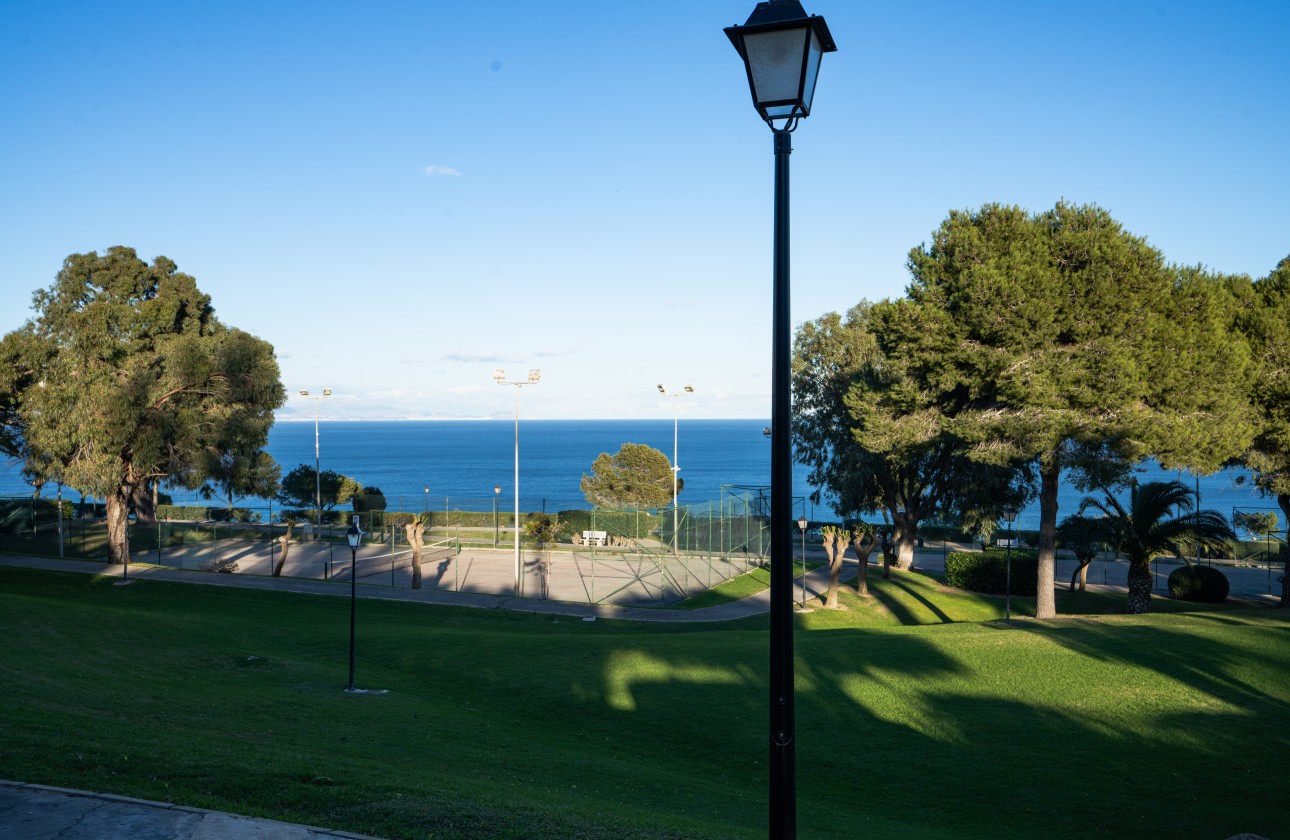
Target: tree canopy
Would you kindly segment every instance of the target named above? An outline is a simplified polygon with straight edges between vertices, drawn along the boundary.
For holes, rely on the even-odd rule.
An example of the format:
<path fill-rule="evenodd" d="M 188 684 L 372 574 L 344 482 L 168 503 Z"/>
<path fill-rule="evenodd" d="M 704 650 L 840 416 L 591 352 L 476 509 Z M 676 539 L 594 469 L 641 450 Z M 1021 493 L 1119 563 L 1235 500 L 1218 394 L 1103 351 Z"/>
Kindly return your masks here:
<path fill-rule="evenodd" d="M 598 508 L 622 509 L 663 507 L 671 503 L 673 495 L 673 470 L 666 455 L 654 447 L 635 443 L 624 443 L 616 454 L 601 453 L 593 462 L 590 475 L 583 475 L 580 486 L 588 502 Z M 677 493 L 682 489 L 683 481 L 677 478 Z"/>
<path fill-rule="evenodd" d="M 314 465 L 300 464 L 281 480 L 281 488 L 278 498 L 282 503 L 293 506 L 312 509 L 319 494 L 322 509 L 331 510 L 339 504 L 349 503 L 358 492 L 362 489 L 362 485 L 355 480 L 331 470 L 316 471 Z"/>
<path fill-rule="evenodd" d="M 0 390 L 12 395 L 11 414 L 19 418 L 20 449 L 26 465 L 47 480 L 59 480 L 107 500 L 110 561 L 128 560 L 125 529 L 127 501 L 150 481 L 196 472 L 208 452 L 219 452 L 227 428 L 240 425 L 267 430 L 273 412 L 286 399 L 271 344 L 218 321 L 209 297 L 166 256 L 146 264 L 131 248 L 113 247 L 102 255 L 93 252 L 68 256 L 52 285 L 33 294 L 35 317 L 3 339 L 3 356 L 11 365 Z M 12 437 L 15 427 L 9 418 L 6 428 Z"/>
<path fill-rule="evenodd" d="M 967 443 L 974 460 L 1001 465 L 1033 462 L 1040 474 L 1039 618 L 1056 614 L 1053 587 L 1058 480 L 1063 470 L 1071 470 L 1089 486 L 1115 483 L 1136 460 L 1152 455 L 1167 466 L 1213 470 L 1242 451 L 1250 436 L 1244 406 L 1248 361 L 1243 342 L 1231 335 L 1232 299 L 1224 282 L 1199 270 L 1175 270 L 1142 238 L 1131 234 L 1101 208 L 1060 203 L 1051 211 L 1033 216 L 1015 207 L 988 205 L 975 212 L 952 212 L 935 233 L 932 244 L 911 250 L 909 298 L 890 308 L 878 333 L 883 352 L 907 365 L 908 373 L 940 403 L 953 407 L 952 431 Z"/>

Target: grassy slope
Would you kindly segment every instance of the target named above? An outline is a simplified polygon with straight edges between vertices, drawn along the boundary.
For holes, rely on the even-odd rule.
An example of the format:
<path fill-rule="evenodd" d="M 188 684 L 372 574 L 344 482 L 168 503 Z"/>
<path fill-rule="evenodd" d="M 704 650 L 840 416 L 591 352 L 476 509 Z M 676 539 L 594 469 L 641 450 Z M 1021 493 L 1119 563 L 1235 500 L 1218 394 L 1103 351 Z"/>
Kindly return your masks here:
<path fill-rule="evenodd" d="M 123 589 L 94 578 L 0 568 L 0 709 L 0 777 L 116 792 L 402 838 L 764 837 L 765 620 L 687 627 L 598 622 L 372 602 L 359 603 L 358 684 L 392 689 L 380 697 L 345 696 L 348 605 L 344 600 L 144 582 Z M 799 822 L 802 837 L 1084 837 L 1090 834 L 1221 837 L 1249 830 L 1273 836 L 1290 818 L 1280 792 L 1290 713 L 1290 623 L 1270 609 L 1027 622 L 1015 628 L 972 622 L 998 615 L 997 599 L 944 591 L 933 581 L 903 576 L 875 584 L 878 596 L 847 614 L 814 612 L 798 634 Z M 912 627 L 913 620 L 960 622 Z"/>

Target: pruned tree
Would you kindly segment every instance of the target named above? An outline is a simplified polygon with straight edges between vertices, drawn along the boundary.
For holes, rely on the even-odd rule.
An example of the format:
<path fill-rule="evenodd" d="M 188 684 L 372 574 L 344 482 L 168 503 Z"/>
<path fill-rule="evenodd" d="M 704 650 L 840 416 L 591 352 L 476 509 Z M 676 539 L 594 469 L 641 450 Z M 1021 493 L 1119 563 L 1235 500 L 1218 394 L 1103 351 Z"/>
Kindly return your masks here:
<path fill-rule="evenodd" d="M 1080 514 L 1085 515 L 1091 510 L 1101 514 L 1088 520 L 1101 542 L 1118 544 L 1128 563 L 1128 583 L 1127 612 L 1131 614 L 1145 613 L 1149 610 L 1152 590 L 1150 564 L 1155 558 L 1172 553 L 1183 555 L 1185 547 L 1198 547 L 1221 551 L 1235 535 L 1222 514 L 1213 510 L 1195 510 L 1195 493 L 1180 481 L 1150 482 L 1133 488 L 1130 504 L 1126 509 L 1110 492 L 1100 497 L 1086 497 L 1081 501 Z"/>
<path fill-rule="evenodd" d="M 1076 591 L 1078 581 L 1078 591 L 1086 591 L 1088 568 L 1099 552 L 1108 546 L 1105 540 L 1105 530 L 1099 521 L 1083 514 L 1073 514 L 1064 518 L 1057 528 L 1057 539 L 1062 547 L 1070 550 L 1075 555 L 1078 565 L 1072 573 L 1069 586 L 1070 591 Z"/>
<path fill-rule="evenodd" d="M 4 380 L 16 383 L 16 411 L 21 419 L 21 451 L 25 461 L 51 477 L 106 499 L 109 563 L 128 562 L 127 512 L 131 499 L 150 482 L 191 471 L 207 447 L 217 446 L 225 426 L 245 417 L 269 417 L 285 398 L 271 344 L 217 321 L 209 297 L 169 259 L 160 256 L 148 265 L 129 248 L 113 247 L 106 252 L 69 255 L 51 286 L 33 294 L 34 317 L 5 339 L 4 355 L 17 366 Z"/>
<path fill-rule="evenodd" d="M 559 517 L 546 514 L 535 514 L 524 525 L 525 534 L 535 543 L 536 548 L 539 553 L 546 549 L 546 559 L 541 568 L 542 592 L 542 597 L 547 597 L 549 590 L 549 583 L 551 548 L 558 540 L 558 535 L 563 525 Z"/>
<path fill-rule="evenodd" d="M 872 552 L 878 545 L 878 536 L 875 528 L 867 523 L 859 522 L 852 526 L 850 533 L 850 543 L 859 563 L 859 568 L 856 581 L 856 593 L 861 596 L 868 596 L 867 576 L 869 559 Z"/>
<path fill-rule="evenodd" d="M 664 453 L 651 446 L 634 443 L 624 443 L 616 454 L 601 453 L 593 462 L 590 475 L 582 475 L 580 486 L 588 502 L 597 508 L 628 509 L 658 508 L 670 504 L 673 496 L 673 472 L 671 463 Z M 683 488 L 683 482 L 677 479 L 677 493 Z"/>
<path fill-rule="evenodd" d="M 424 536 L 426 525 L 424 515 L 419 515 L 415 521 L 405 524 L 405 534 L 413 552 L 411 589 L 422 589 L 422 565 L 424 542 Z"/>
<path fill-rule="evenodd" d="M 826 555 L 829 572 L 829 581 L 824 608 L 829 609 L 839 609 L 838 584 L 847 544 L 847 532 L 831 525 L 820 528 L 822 546 Z"/>

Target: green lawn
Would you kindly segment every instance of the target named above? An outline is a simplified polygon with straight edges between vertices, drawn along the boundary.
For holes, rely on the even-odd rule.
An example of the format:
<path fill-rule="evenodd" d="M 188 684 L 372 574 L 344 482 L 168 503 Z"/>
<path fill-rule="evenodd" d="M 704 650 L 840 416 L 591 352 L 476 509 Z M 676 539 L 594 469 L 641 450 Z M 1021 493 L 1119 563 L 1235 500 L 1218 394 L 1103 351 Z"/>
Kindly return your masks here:
<path fill-rule="evenodd" d="M 125 588 L 92 576 L 0 568 L 0 777 L 118 793 L 400 838 L 752 838 L 765 836 L 766 619 L 714 625 L 647 625 L 378 602 L 359 603 L 358 684 L 390 689 L 384 696 L 345 695 L 348 603 L 342 599 L 142 581 Z M 1283 789 L 1290 742 L 1290 620 L 1263 608 L 997 623 L 998 599 L 953 592 L 913 575 L 892 577 L 862 609 L 804 616 L 797 636 L 799 837 L 816 838 L 1226 837 L 1245 830 L 1275 837 L 1290 821 Z"/>

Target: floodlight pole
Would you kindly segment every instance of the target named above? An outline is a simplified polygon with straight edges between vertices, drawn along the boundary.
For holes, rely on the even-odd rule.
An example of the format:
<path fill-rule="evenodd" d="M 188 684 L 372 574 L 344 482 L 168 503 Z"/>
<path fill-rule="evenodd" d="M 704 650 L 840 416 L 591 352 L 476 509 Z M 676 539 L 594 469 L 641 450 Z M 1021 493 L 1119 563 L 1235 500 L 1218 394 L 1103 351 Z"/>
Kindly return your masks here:
<path fill-rule="evenodd" d="M 307 398 L 312 398 L 315 402 L 315 465 L 316 487 L 316 528 L 321 534 L 321 496 L 320 463 L 319 430 L 319 405 L 322 398 L 330 397 L 332 393 L 331 389 L 324 388 L 321 395 L 311 395 L 309 391 L 305 389 L 300 390 L 300 395 Z"/>
<path fill-rule="evenodd" d="M 500 385 L 511 385 L 515 386 L 514 468 L 514 597 L 522 597 L 522 571 L 520 549 L 520 539 L 519 480 L 519 396 L 521 387 L 528 384 L 537 384 L 541 377 L 541 371 L 537 369 L 530 370 L 527 380 L 509 381 L 505 379 L 505 371 L 497 368 L 494 372 L 494 380 Z"/>

